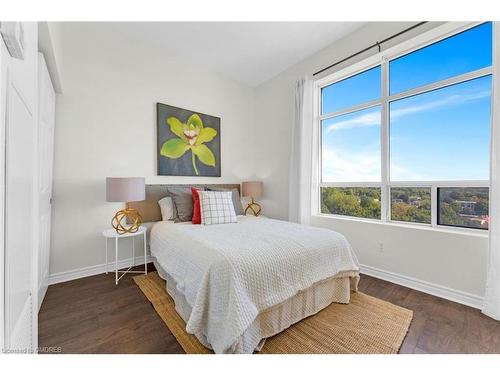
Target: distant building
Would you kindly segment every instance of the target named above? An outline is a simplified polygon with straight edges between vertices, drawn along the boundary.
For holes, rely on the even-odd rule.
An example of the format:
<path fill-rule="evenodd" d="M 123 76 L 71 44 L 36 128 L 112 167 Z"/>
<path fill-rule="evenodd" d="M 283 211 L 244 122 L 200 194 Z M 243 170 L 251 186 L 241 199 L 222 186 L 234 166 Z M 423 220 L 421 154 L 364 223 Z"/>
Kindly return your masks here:
<path fill-rule="evenodd" d="M 410 197 L 409 200 L 409 204 L 413 206 L 419 207 L 421 204 L 421 197 Z"/>
<path fill-rule="evenodd" d="M 460 213 L 469 212 L 473 212 L 475 211 L 475 207 L 477 203 L 478 202 L 472 201 L 467 201 L 457 200 L 453 203 L 455 203 L 459 205 L 459 211 Z"/>

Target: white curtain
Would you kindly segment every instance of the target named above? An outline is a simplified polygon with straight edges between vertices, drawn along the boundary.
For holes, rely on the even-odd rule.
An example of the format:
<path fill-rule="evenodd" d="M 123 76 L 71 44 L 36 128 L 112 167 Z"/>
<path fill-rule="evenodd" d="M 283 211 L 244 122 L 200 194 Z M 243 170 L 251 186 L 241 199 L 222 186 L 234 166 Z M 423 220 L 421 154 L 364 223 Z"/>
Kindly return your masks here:
<path fill-rule="evenodd" d="M 311 176 L 312 154 L 313 106 L 313 86 L 311 77 L 303 77 L 296 82 L 294 89 L 294 110 L 290 164 L 289 179 L 289 220 L 294 222 L 306 224 L 309 223 L 310 213 L 310 191 L 312 175 Z"/>
<path fill-rule="evenodd" d="M 495 319 L 500 320 L 500 107 L 499 109 L 500 101 L 500 47 L 497 46 L 500 41 L 500 23 L 495 21 L 494 34 L 494 39 L 493 90 L 493 109 L 490 154 L 490 192 L 489 209 L 490 213 L 489 230 L 489 255 L 488 270 L 483 313 Z"/>

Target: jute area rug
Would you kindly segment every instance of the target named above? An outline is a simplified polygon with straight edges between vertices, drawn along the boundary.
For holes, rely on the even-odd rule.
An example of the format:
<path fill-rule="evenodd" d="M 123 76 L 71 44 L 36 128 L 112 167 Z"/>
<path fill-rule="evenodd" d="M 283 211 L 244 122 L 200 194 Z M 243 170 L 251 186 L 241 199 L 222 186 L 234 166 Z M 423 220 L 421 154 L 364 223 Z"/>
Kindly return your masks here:
<path fill-rule="evenodd" d="M 397 353 L 406 335 L 413 317 L 412 311 L 362 293 L 357 292 L 351 294 L 350 304 L 332 304 L 315 315 L 307 318 L 295 324 L 284 331 L 266 340 L 265 345 L 259 353 L 268 354 L 392 354 Z M 135 282 L 143 293 L 152 304 L 158 314 L 187 354 L 208 354 L 213 352 L 202 345 L 194 335 L 188 334 L 185 330 L 185 323 L 175 310 L 174 301 L 166 292 L 165 281 L 158 276 L 157 272 L 134 277 Z"/>

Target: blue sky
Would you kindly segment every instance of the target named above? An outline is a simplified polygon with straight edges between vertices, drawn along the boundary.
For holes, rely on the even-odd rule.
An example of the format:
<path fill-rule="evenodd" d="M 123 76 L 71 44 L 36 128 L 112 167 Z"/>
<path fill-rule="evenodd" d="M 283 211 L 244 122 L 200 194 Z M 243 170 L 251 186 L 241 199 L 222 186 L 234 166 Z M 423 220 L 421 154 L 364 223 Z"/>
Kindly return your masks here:
<path fill-rule="evenodd" d="M 484 180 L 489 178 L 489 149 L 491 77 L 487 76 L 394 102 L 390 106 L 390 125 L 391 179 L 397 181 L 426 180 Z M 323 121 L 323 182 L 355 181 L 380 181 L 380 107 L 374 107 L 365 110 Z M 491 24 L 487 23 L 390 62 L 390 91 L 396 93 L 485 67 L 491 65 Z M 323 89 L 323 113 L 336 111 L 380 97 L 380 68 L 377 67 Z"/>

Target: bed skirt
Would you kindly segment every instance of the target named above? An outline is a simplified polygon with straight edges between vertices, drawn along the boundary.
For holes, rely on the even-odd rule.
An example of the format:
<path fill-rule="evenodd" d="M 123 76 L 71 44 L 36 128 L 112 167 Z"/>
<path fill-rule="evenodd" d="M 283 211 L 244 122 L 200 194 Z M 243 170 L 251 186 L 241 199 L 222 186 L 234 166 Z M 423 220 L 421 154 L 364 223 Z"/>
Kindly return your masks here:
<path fill-rule="evenodd" d="M 344 277 L 340 278 L 330 278 L 317 283 L 281 303 L 261 312 L 252 324 L 229 349 L 226 353 L 252 353 L 261 349 L 265 343 L 266 338 L 276 335 L 301 320 L 318 312 L 333 303 L 349 303 L 351 290 L 356 292 L 359 277 Z M 158 273 L 166 282 L 166 288 L 168 293 L 173 299 L 175 303 L 175 309 L 186 323 L 191 315 L 192 308 L 188 303 L 185 297 L 176 287 L 176 282 L 163 269 L 159 263 L 154 261 Z M 204 334 L 196 334 L 197 339 L 207 348 L 213 349 Z"/>

